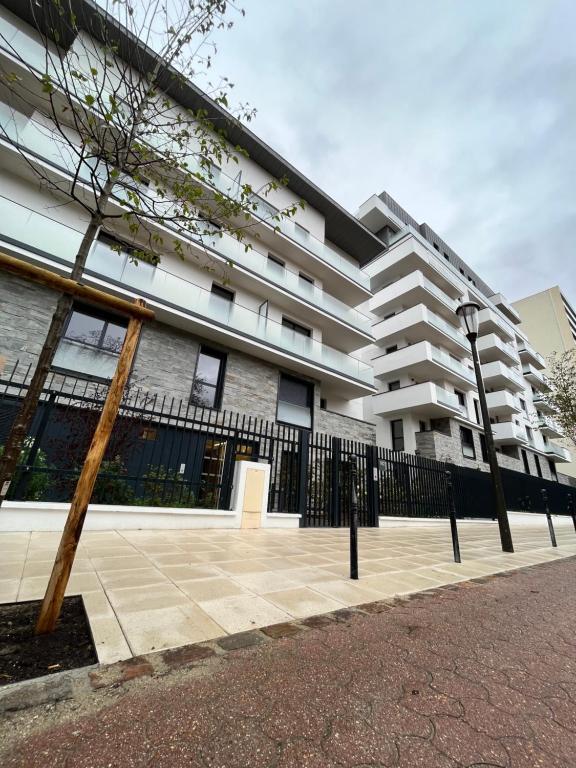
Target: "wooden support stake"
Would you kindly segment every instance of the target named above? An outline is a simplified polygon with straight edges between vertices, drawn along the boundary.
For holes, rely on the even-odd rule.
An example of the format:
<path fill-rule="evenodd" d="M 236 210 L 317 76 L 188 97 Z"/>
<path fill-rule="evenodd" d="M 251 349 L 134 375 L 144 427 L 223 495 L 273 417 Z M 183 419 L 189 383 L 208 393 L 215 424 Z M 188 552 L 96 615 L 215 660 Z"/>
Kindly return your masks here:
<path fill-rule="evenodd" d="M 61 611 L 62 604 L 90 500 L 97 477 L 114 425 L 136 350 L 142 324 L 142 318 L 132 317 L 129 321 L 125 338 L 114 375 L 77 484 L 50 578 L 35 629 L 36 634 L 50 633 L 54 630 Z M 138 298 L 133 304 L 143 308 L 146 302 Z"/>

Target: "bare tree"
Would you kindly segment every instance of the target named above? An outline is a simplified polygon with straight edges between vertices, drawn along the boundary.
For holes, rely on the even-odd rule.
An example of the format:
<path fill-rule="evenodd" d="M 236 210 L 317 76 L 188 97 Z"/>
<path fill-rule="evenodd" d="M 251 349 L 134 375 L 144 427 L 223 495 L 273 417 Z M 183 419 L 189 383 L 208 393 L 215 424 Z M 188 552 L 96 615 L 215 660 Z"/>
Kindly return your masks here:
<path fill-rule="evenodd" d="M 548 382 L 551 388 L 549 392 L 544 395 L 544 399 L 555 412 L 555 417 L 567 438 L 576 446 L 576 350 L 569 350 L 559 354 L 553 354 L 548 361 Z"/>
<path fill-rule="evenodd" d="M 131 245 L 130 256 L 137 264 L 140 258 L 157 263 L 167 251 L 198 260 L 204 268 L 214 269 L 207 249 L 199 260 L 198 245 L 227 233 L 242 241 L 264 196 L 286 181 L 277 179 L 257 190 L 240 180 L 232 186 L 222 186 L 219 167 L 246 153 L 227 140 L 227 130 L 237 121 L 250 120 L 254 112 L 244 105 L 217 124 L 205 108 L 185 109 L 179 101 L 193 80 L 210 69 L 214 49 L 209 41 L 215 31 L 231 27 L 230 12 L 241 12 L 225 0 L 102 0 L 101 7 L 90 0 L 28 0 L 43 58 L 33 63 L 0 32 L 0 42 L 16 62 L 13 71 L 0 71 L 1 85 L 9 94 L 11 119 L 3 123 L 0 135 L 14 145 L 41 185 L 52 197 L 83 212 L 87 225 L 71 271 L 74 281 L 82 277 L 90 250 L 103 227 L 122 232 Z M 72 296 L 63 294 L 59 299 L 27 393 L 9 434 L 0 463 L 0 505 L 5 497 L 72 304 Z M 217 106 L 227 109 L 231 83 L 225 79 L 208 87 L 208 94 Z M 33 142 L 41 142 L 45 151 L 64 173 L 36 161 Z M 294 215 L 295 206 L 288 207 L 271 218 Z"/>

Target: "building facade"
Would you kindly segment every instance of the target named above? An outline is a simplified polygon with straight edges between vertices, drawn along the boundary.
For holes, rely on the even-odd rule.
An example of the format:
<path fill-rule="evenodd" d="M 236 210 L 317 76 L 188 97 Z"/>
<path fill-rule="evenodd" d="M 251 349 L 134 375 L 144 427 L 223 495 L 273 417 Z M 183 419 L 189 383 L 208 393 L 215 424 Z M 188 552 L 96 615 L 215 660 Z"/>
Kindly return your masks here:
<path fill-rule="evenodd" d="M 374 370 L 377 392 L 365 399 L 365 418 L 376 423 L 378 443 L 393 449 L 413 452 L 431 458 L 486 469 L 486 455 L 479 402 L 469 343 L 461 330 L 455 308 L 463 301 L 474 301 L 481 305 L 478 350 L 500 465 L 549 479 L 557 479 L 560 466 L 570 459 L 568 450 L 553 440 L 562 435 L 541 398 L 547 386 L 543 373 L 545 362 L 521 328 L 519 314 L 503 295 L 492 290 L 427 224 L 419 224 L 385 192 L 364 202 L 357 217 L 382 240 L 386 250 L 364 267 L 370 278 L 373 296 L 365 305 L 373 318 L 374 342 L 368 351 Z"/>
<path fill-rule="evenodd" d="M 131 260 L 131 249 L 140 244 L 127 236 L 121 220 L 102 229 L 89 257 L 83 281 L 122 298 L 144 297 L 157 319 L 144 326 L 130 381 L 151 393 L 302 427 L 373 443 L 374 427 L 363 420 L 361 398 L 374 391 L 372 368 L 356 354 L 372 340 L 370 319 L 354 308 L 370 297 L 370 280 L 360 267 L 383 249 L 378 238 L 248 130 L 235 124 L 233 140 L 237 159 L 214 169 L 212 183 L 217 190 L 230 195 L 240 179 L 257 190 L 275 178 L 286 176 L 288 184 L 259 199 L 243 244 L 224 232 L 215 231 L 213 239 L 197 243 L 180 231 L 169 236 L 185 239 L 192 257 L 183 258 L 167 248 L 158 265 Z M 42 111 L 23 113 L 7 89 L 0 94 L 1 141 L 0 248 L 5 253 L 64 275 L 69 274 L 88 219 L 85 210 L 41 188 L 31 168 L 39 164 L 64 186 L 72 183 L 72 170 L 53 126 Z M 34 364 L 42 344 L 58 296 L 49 289 L 0 272 L 0 353 L 7 366 Z M 127 320 L 79 302 L 69 317 L 53 365 L 57 371 L 106 380 L 113 375 Z M 25 51 L 29 61 L 42 60 L 42 45 L 33 27 L 27 23 L 27 4 L 6 2 L 0 12 L 4 43 L 0 50 L 1 69 L 18 74 L 19 63 L 11 51 Z M 227 120 L 230 116 L 191 84 L 182 107 L 205 108 L 214 119 Z M 273 221 L 270 216 L 304 200 L 294 217 Z M 62 55 L 73 53 L 76 40 L 70 40 Z"/>
<path fill-rule="evenodd" d="M 529 337 L 534 346 L 547 362 L 551 355 L 565 352 L 576 349 L 576 313 L 559 286 L 554 286 L 545 290 L 513 302 L 514 307 L 521 317 L 520 327 Z M 572 461 L 562 466 L 562 471 L 571 477 L 576 479 L 576 462 Z M 560 441 L 569 451 L 573 446 L 567 438 Z"/>

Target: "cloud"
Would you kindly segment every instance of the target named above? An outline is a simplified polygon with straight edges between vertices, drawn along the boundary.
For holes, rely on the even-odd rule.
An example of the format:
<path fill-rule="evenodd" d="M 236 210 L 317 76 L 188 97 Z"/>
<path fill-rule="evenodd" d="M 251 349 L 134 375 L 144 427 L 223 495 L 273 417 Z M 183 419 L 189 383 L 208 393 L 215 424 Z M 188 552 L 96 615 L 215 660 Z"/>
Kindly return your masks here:
<path fill-rule="evenodd" d="M 235 97 L 253 103 L 259 111 L 252 129 L 352 212 L 371 194 L 386 190 L 418 220 L 427 222 L 490 284 L 513 299 L 558 283 L 576 304 L 576 249 L 573 244 L 576 219 L 576 47 L 572 38 L 576 22 L 576 4 L 571 0 L 484 0 L 475 3 L 458 0 L 355 0 L 292 0 L 286 3 L 246 0 L 246 18 L 220 37 L 215 68 L 236 82 Z"/>

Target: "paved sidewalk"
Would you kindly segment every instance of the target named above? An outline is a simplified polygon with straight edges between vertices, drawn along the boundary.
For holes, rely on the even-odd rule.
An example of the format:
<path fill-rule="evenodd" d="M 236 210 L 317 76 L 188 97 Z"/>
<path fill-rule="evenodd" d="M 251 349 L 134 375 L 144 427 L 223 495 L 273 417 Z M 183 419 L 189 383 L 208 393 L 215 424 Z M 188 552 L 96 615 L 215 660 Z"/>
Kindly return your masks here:
<path fill-rule="evenodd" d="M 79 703 L 61 703 L 48 712 L 44 709 L 6 716 L 4 736 L 26 733 L 48 717 L 62 722 L 48 731 L 27 736 L 0 761 L 4 768 L 145 768 L 384 768 L 574 768 L 576 756 L 576 558 L 572 558 L 421 595 L 393 605 L 377 603 L 365 609 L 378 612 L 303 620 L 307 627 L 297 635 L 200 662 L 166 677 L 131 682 L 127 691 L 93 696 L 101 710 L 79 717 L 74 709 Z"/>
<path fill-rule="evenodd" d="M 570 517 L 555 519 L 559 548 L 551 548 L 545 517 L 540 514 L 527 522 L 510 517 L 516 553 L 502 554 L 496 523 L 466 521 L 459 524 L 463 564 L 454 565 L 448 520 L 425 526 L 408 523 L 392 528 L 359 530 L 360 581 L 352 584 L 349 579 L 349 532 L 344 529 L 253 530 L 131 531 L 84 532 L 67 593 L 83 595 L 101 663 L 109 663 L 135 655 L 201 641 L 397 595 L 406 594 L 496 572 L 576 554 L 576 537 Z M 0 602 L 40 598 L 44 594 L 59 538 L 59 533 L 0 533 Z"/>

